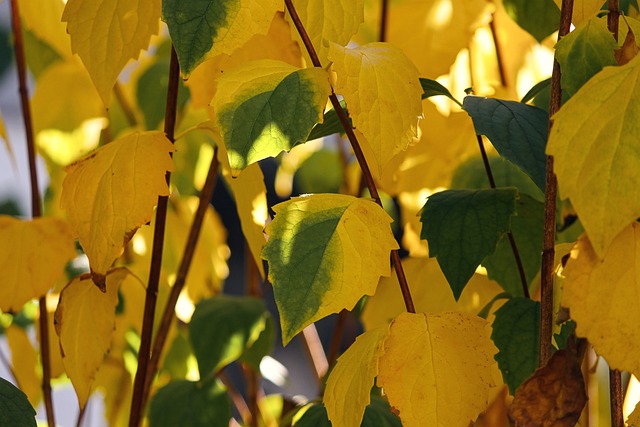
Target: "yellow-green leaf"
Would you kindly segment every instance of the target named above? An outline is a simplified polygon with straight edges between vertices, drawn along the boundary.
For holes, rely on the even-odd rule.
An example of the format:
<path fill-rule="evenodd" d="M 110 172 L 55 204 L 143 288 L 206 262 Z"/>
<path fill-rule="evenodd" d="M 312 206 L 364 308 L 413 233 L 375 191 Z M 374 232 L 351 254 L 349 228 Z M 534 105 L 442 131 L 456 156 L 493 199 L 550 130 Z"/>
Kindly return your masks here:
<path fill-rule="evenodd" d="M 628 326 L 640 322 L 640 314 L 636 308 L 640 289 L 640 254 L 637 249 L 640 242 L 640 224 L 634 223 L 617 236 L 604 255 L 604 259 L 600 260 L 588 237 L 584 235 L 580 238 L 574 248 L 563 272 L 564 278 L 564 291 L 562 297 L 562 305 L 569 308 L 572 319 L 576 321 L 576 335 L 589 339 L 597 353 L 603 356 L 612 368 L 631 372 L 636 375 L 640 375 L 640 361 L 637 356 L 640 352 L 640 334 L 636 329 Z"/>
<path fill-rule="evenodd" d="M 67 175 L 64 180 L 60 206 L 68 213 L 70 222 L 88 257 L 97 284 L 120 253 L 137 228 L 150 221 L 158 196 L 167 196 L 169 192 L 165 177 L 166 171 L 173 171 L 173 163 L 170 155 L 175 149 L 162 132 L 137 132 L 118 139 L 98 149 L 66 168 Z"/>
<path fill-rule="evenodd" d="M 332 422 L 333 427 L 346 426 L 359 426 L 362 420 L 365 409 L 370 402 L 371 390 L 378 371 L 378 362 L 383 344 L 389 332 L 389 328 L 386 325 L 366 332 L 357 337 L 355 341 L 344 354 L 340 356 L 328 379 L 323 399 L 327 411 L 328 417 Z"/>
<path fill-rule="evenodd" d="M 604 0 L 574 0 L 573 4 L 573 8 L 571 17 L 573 24 L 577 26 L 581 22 L 591 17 L 600 10 L 605 2 Z M 561 8 L 562 0 L 554 0 L 559 9 Z"/>
<path fill-rule="evenodd" d="M 70 39 L 61 20 L 65 4 L 64 0 L 49 0 L 41 2 L 35 2 L 28 0 L 19 0 L 20 13 L 25 28 L 30 30 L 40 39 L 44 41 L 55 50 L 59 56 L 69 58 L 72 56 Z"/>
<path fill-rule="evenodd" d="M 79 55 L 88 71 L 105 105 L 109 105 L 111 91 L 120 73 L 129 60 L 138 58 L 140 51 L 148 47 L 151 36 L 158 33 L 161 10 L 161 0 L 136 1 L 124 0 L 68 0 L 61 19 L 67 23 L 67 30 L 71 38 L 72 51 Z"/>
<path fill-rule="evenodd" d="M 59 278 L 63 277 L 65 265 L 76 256 L 74 240 L 69 226 L 66 221 L 56 218 L 38 218 L 31 221 L 23 221 L 7 216 L 0 216 L 0 269 L 3 273 L 2 284 L 0 288 L 0 310 L 6 312 L 18 312 L 27 301 L 44 295 Z"/>
<path fill-rule="evenodd" d="M 228 153 L 230 165 L 235 175 L 250 164 L 271 156 L 275 156 L 284 150 L 288 151 L 296 145 L 305 141 L 314 125 L 322 120 L 330 88 L 327 75 L 324 70 L 318 68 L 300 69 L 284 62 L 271 60 L 260 60 L 249 62 L 227 72 L 218 79 L 218 89 L 212 103 L 216 124 L 219 129 Z"/>
<path fill-rule="evenodd" d="M 283 343 L 287 343 L 307 325 L 332 313 L 336 313 L 343 309 L 352 309 L 363 295 L 371 295 L 375 292 L 380 276 L 388 276 L 390 272 L 389 257 L 391 250 L 399 248 L 390 229 L 391 219 L 382 208 L 369 200 L 343 195 L 320 194 L 294 198 L 274 206 L 275 218 L 266 228 L 269 239 L 261 254 L 269 263 L 269 278 L 274 288 L 275 299 L 279 309 L 283 334 Z"/>
<path fill-rule="evenodd" d="M 370 145 L 376 159 L 378 175 L 390 159 L 407 148 L 410 142 L 417 137 L 418 120 L 422 113 L 421 102 L 423 92 L 417 68 L 398 48 L 386 43 L 370 43 L 351 50 L 334 43 L 329 50 L 329 58 L 333 63 L 338 77 L 336 92 L 344 96 L 355 127 L 361 131 Z"/>
<path fill-rule="evenodd" d="M 618 233 L 640 216 L 640 176 L 637 165 L 640 160 L 640 141 L 637 137 L 640 131 L 640 55 L 623 66 L 605 68 L 589 80 L 560 110 L 555 116 L 546 151 L 555 158 L 555 169 L 558 179 L 560 193 L 563 198 L 569 198 L 581 221 L 598 256 L 603 257 L 607 248 Z"/>
<path fill-rule="evenodd" d="M 397 317 L 392 323 L 380 357 L 377 385 L 384 389 L 391 406 L 397 410 L 405 427 L 432 426 L 436 427 L 467 426 L 487 407 L 491 393 L 499 385 L 496 381 L 498 373 L 494 356 L 497 350 L 489 337 L 491 329 L 489 323 L 479 317 L 455 312 L 446 312 L 440 314 L 404 313 Z"/>
<path fill-rule="evenodd" d="M 61 293 L 55 316 L 56 331 L 60 339 L 60 351 L 62 355 L 65 369 L 75 389 L 80 406 L 84 406 L 90 394 L 94 378 L 109 348 L 115 325 L 115 309 L 118 303 L 118 289 L 121 283 L 129 273 L 126 269 L 117 269 L 111 271 L 106 277 L 106 292 L 102 292 L 98 287 L 93 284 L 89 275 L 78 276 L 65 287 Z"/>

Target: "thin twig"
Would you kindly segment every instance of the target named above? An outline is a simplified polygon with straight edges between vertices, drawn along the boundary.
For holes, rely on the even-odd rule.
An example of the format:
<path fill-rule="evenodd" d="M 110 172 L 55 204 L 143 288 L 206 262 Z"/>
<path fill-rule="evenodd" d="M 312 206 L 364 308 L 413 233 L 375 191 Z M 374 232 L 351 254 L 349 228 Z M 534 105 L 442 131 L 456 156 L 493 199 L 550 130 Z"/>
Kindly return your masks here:
<path fill-rule="evenodd" d="M 501 85 L 504 87 L 508 87 L 507 75 L 503 59 L 501 46 L 499 42 L 495 22 L 494 15 L 492 15 L 492 18 L 489 23 L 492 36 L 494 41 L 494 45 L 496 56 Z"/>
<path fill-rule="evenodd" d="M 371 196 L 378 205 L 382 207 L 382 203 L 373 178 L 359 143 L 351 126 L 347 115 L 343 109 L 336 95 L 333 90 L 329 98 L 348 137 L 363 174 Z M 285 4 L 295 26 L 312 61 L 314 67 L 322 67 L 316 52 L 291 0 L 285 0 Z M 406 279 L 397 249 L 391 252 L 392 263 L 396 272 L 405 304 L 406 310 L 411 313 L 415 313 L 412 297 Z"/>
<path fill-rule="evenodd" d="M 378 40 L 381 42 L 385 42 L 387 39 L 388 26 L 389 4 L 389 0 L 382 0 L 381 8 L 380 21 Z"/>
<path fill-rule="evenodd" d="M 319 384 L 322 384 L 322 380 L 325 374 L 327 373 L 329 365 L 320 339 L 314 323 L 304 328 L 300 337 L 303 341 L 308 356 L 314 369 L 315 375 Z"/>
<path fill-rule="evenodd" d="M 42 216 L 40 195 L 38 186 L 35 144 L 26 77 L 26 64 L 24 50 L 24 45 L 21 27 L 20 17 L 17 0 L 11 0 L 11 15 L 14 38 L 14 47 L 18 72 L 19 90 L 27 143 L 31 191 L 32 219 Z M 51 369 L 48 319 L 46 305 L 46 292 L 39 300 L 39 307 L 40 349 L 42 368 L 42 388 L 48 425 L 54 426 L 55 422 L 51 386 Z"/>
<path fill-rule="evenodd" d="M 624 427 L 624 422 L 623 407 L 624 397 L 622 391 L 622 386 L 621 371 L 610 369 L 609 375 L 610 383 L 611 427 Z"/>
<path fill-rule="evenodd" d="M 238 391 L 235 387 L 231 379 L 224 372 L 220 372 L 217 376 L 222 382 L 226 388 L 229 395 L 234 405 L 238 411 L 245 424 L 251 420 L 251 413 L 247 404 L 242 395 Z"/>
<path fill-rule="evenodd" d="M 249 409 L 251 414 L 251 427 L 258 427 L 261 414 L 258 402 L 258 398 L 260 390 L 260 372 L 255 370 L 253 367 L 246 363 L 241 363 L 241 367 L 244 375 L 246 386 L 246 391 Z M 255 260 L 250 254 L 250 248 L 248 243 L 245 239 L 245 273 L 246 289 L 245 293 L 250 296 L 258 298 L 262 298 L 262 280 Z"/>
<path fill-rule="evenodd" d="M 617 43 L 618 40 L 619 24 L 620 8 L 619 4 L 619 0 L 608 0 L 608 12 L 607 23 L 608 29 L 612 34 Z"/>
<path fill-rule="evenodd" d="M 250 427 L 258 427 L 261 415 L 258 403 L 259 387 L 259 377 L 257 372 L 252 367 L 245 363 L 241 363 L 241 368 L 245 378 L 248 409 L 251 415 L 251 418 L 249 423 Z"/>
<path fill-rule="evenodd" d="M 168 199 L 168 196 L 159 196 L 157 205 L 149 280 L 146 292 L 141 339 L 138 357 L 138 367 L 136 372 L 129 423 L 129 427 L 138 427 L 142 418 L 147 371 L 149 363 L 155 313 L 161 268 Z M 179 72 L 179 65 L 175 50 L 172 45 L 170 65 L 169 82 L 165 115 L 164 131 L 167 138 L 173 143 L 175 130 Z M 170 173 L 166 172 L 167 186 L 170 182 Z"/>
<path fill-rule="evenodd" d="M 556 212 L 557 180 L 554 171 L 554 162 L 552 156 L 546 156 L 546 172 L 543 240 L 541 275 L 541 307 L 539 353 L 539 366 L 545 366 L 551 355 L 552 347 L 553 312 L 553 282 L 555 247 L 556 225 Z M 553 123 L 551 117 L 560 109 L 561 103 L 560 67 L 558 61 L 554 58 L 551 86 L 549 113 L 549 130 Z M 561 16 L 558 39 L 569 33 L 574 0 L 562 0 Z"/>
<path fill-rule="evenodd" d="M 341 310 L 337 318 L 329 348 L 327 357 L 329 366 L 333 365 L 336 361 L 340 352 L 340 348 L 342 343 L 342 339 L 349 311 L 345 310 Z"/>
<path fill-rule="evenodd" d="M 88 407 L 88 401 L 87 404 L 85 406 L 80 408 L 79 411 L 76 422 L 76 427 L 81 427 L 86 414 L 86 411 Z"/>
<path fill-rule="evenodd" d="M 125 95 L 119 82 L 116 82 L 113 88 L 114 95 L 122 110 L 128 123 L 132 127 L 137 127 L 138 123 L 132 108 Z"/>

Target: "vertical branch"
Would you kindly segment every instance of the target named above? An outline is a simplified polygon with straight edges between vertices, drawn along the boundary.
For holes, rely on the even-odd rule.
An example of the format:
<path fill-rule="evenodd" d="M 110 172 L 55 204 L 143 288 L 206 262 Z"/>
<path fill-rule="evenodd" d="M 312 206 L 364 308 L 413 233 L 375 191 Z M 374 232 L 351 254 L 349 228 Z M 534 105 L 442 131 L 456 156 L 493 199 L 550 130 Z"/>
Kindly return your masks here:
<path fill-rule="evenodd" d="M 320 385 L 322 384 L 322 380 L 328 370 L 329 365 L 319 336 L 314 322 L 308 326 L 304 328 L 301 335 L 299 335 L 302 340 L 308 356 L 314 369 L 315 375 Z"/>
<path fill-rule="evenodd" d="M 496 59 L 500 78 L 500 82 L 503 87 L 507 87 L 508 83 L 503 58 L 501 46 L 498 39 L 497 33 L 494 16 L 493 15 L 489 23 L 492 36 L 494 42 L 494 46 L 496 55 Z"/>
<path fill-rule="evenodd" d="M 379 31 L 378 35 L 378 39 L 380 42 L 384 42 L 387 40 L 388 20 L 389 0 L 382 0 L 381 8 L 380 23 Z"/>
<path fill-rule="evenodd" d="M 607 22 L 608 30 L 612 33 L 615 40 L 618 41 L 619 22 L 620 10 L 619 4 L 619 0 L 608 0 L 608 11 L 609 13 L 607 18 Z"/>
<path fill-rule="evenodd" d="M 347 115 L 342 108 L 338 99 L 333 90 L 329 98 L 334 108 L 352 146 L 371 196 L 378 205 L 382 207 L 382 203 L 373 178 L 359 143 L 351 126 Z M 291 0 L 285 0 L 286 7 L 309 55 L 315 67 L 323 68 L 322 67 L 314 47 L 299 17 Z M 406 310 L 411 313 L 415 313 L 412 297 L 406 279 L 397 249 L 391 252 L 392 263 L 396 272 L 404 301 Z"/>
<path fill-rule="evenodd" d="M 11 0 L 11 17 L 15 44 L 14 47 L 18 72 L 19 90 L 22 114 L 25 128 L 28 156 L 31 191 L 31 197 L 32 219 L 42 216 L 40 195 L 37 176 L 35 141 L 26 80 L 26 65 L 18 2 L 17 0 Z M 49 330 L 45 293 L 39 300 L 40 351 L 42 368 L 42 388 L 48 425 L 55 425 L 51 385 L 51 372 Z"/>
<path fill-rule="evenodd" d="M 554 160 L 552 156 L 546 156 L 546 179 L 545 188 L 544 223 L 541 275 L 541 309 L 539 351 L 539 366 L 544 366 L 551 355 L 553 318 L 553 276 L 555 249 L 557 181 L 554 171 Z M 551 118 L 560 109 L 561 101 L 560 68 L 558 61 L 554 58 L 551 86 L 549 113 L 549 130 L 553 123 Z M 561 17 L 558 39 L 569 33 L 574 0 L 562 0 Z"/>
<path fill-rule="evenodd" d="M 609 376 L 610 383 L 611 427 L 624 427 L 625 423 L 624 422 L 623 407 L 624 397 L 622 391 L 621 371 L 610 369 Z"/>
<path fill-rule="evenodd" d="M 144 399 L 144 391 L 148 367 L 149 363 L 154 320 L 162 260 L 162 256 L 168 200 L 168 196 L 159 196 L 156 214 L 149 280 L 146 292 L 140 347 L 138 357 L 138 365 L 134 382 L 134 388 L 129 423 L 129 427 L 138 427 L 142 418 Z M 179 71 L 179 65 L 175 50 L 172 45 L 170 65 L 169 80 L 165 115 L 164 133 L 173 144 L 176 120 Z M 170 181 L 170 174 L 168 171 L 166 175 L 167 185 Z"/>

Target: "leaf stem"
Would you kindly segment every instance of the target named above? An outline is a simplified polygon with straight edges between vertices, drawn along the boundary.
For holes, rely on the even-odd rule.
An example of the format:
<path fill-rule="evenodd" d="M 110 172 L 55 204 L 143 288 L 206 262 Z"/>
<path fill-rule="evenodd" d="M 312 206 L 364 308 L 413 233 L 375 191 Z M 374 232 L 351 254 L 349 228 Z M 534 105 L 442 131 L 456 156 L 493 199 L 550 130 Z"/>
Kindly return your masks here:
<path fill-rule="evenodd" d="M 545 189 L 544 222 L 541 275 L 541 307 L 539 353 L 539 366 L 545 366 L 551 355 L 552 347 L 553 307 L 553 282 L 555 247 L 556 221 L 557 178 L 554 172 L 554 160 L 552 156 L 546 156 L 546 178 Z M 550 93 L 549 118 L 549 129 L 551 129 L 553 122 L 551 118 L 560 108 L 561 100 L 560 67 L 558 61 L 554 59 Z M 573 6 L 573 0 L 562 0 L 560 24 L 558 37 L 559 39 L 569 33 L 570 29 Z"/>
<path fill-rule="evenodd" d="M 515 239 L 512 232 L 508 230 L 507 234 L 515 261 L 521 283 L 523 294 L 526 298 L 530 298 L 527 279 L 525 274 L 523 265 Z M 488 179 L 492 189 L 496 188 L 495 182 L 482 138 L 480 135 L 476 135 L 479 147 Z"/>
<path fill-rule="evenodd" d="M 351 126 L 347 115 L 343 109 L 332 87 L 332 92 L 329 97 L 331 103 L 335 110 L 349 140 L 362 172 L 371 196 L 378 205 L 382 207 L 382 203 L 373 178 L 359 143 Z M 314 47 L 299 17 L 291 0 L 285 0 L 286 7 L 309 55 L 315 67 L 323 68 L 322 67 Z M 392 263 L 396 272 L 403 297 L 406 309 L 409 313 L 415 313 L 415 310 L 411 294 L 406 279 L 400 258 L 397 250 L 392 250 L 391 255 Z"/>
<path fill-rule="evenodd" d="M 324 376 L 328 371 L 328 362 L 320 339 L 314 322 L 303 329 L 302 334 L 299 335 L 302 340 L 308 356 L 314 369 L 315 375 L 320 385 L 322 384 L 322 380 Z"/>
<path fill-rule="evenodd" d="M 624 397 L 622 391 L 622 385 L 621 372 L 618 370 L 610 369 L 609 373 L 610 387 L 611 423 L 611 427 L 624 427 L 624 422 L 623 407 Z"/>
<path fill-rule="evenodd" d="M 336 361 L 339 354 L 342 341 L 343 334 L 346 324 L 347 318 L 350 312 L 346 310 L 341 310 L 337 318 L 332 337 L 329 347 L 328 354 L 328 362 L 329 366 L 333 365 Z"/>
<path fill-rule="evenodd" d="M 27 74 L 23 39 L 18 2 L 17 0 L 11 0 L 11 17 L 14 36 L 14 46 L 18 75 L 21 107 L 25 130 L 28 153 L 29 171 L 31 190 L 31 198 L 32 218 L 39 218 L 42 214 L 40 195 L 38 184 L 36 158 L 35 142 L 26 78 Z M 51 383 L 51 372 L 49 330 L 46 303 L 46 292 L 39 300 L 39 320 L 38 324 L 40 329 L 40 350 L 42 369 L 42 389 L 48 425 L 55 426 L 55 419 L 53 405 Z"/>
<path fill-rule="evenodd" d="M 608 30 L 612 33 L 615 40 L 618 41 L 619 24 L 620 8 L 619 4 L 619 0 L 608 0 L 608 9 L 609 13 L 607 19 L 607 24 Z"/>
<path fill-rule="evenodd" d="M 378 41 L 383 42 L 387 40 L 388 23 L 389 7 L 389 0 L 382 0 L 381 5 L 380 25 L 379 30 L 378 37 Z"/>
<path fill-rule="evenodd" d="M 147 371 L 149 363 L 154 320 L 160 276 L 167 210 L 168 196 L 159 196 L 156 214 L 149 280 L 146 292 L 140 345 L 138 357 L 138 366 L 135 377 L 130 417 L 129 422 L 129 427 L 138 427 L 142 418 Z M 169 80 L 165 116 L 164 132 L 169 140 L 173 143 L 175 130 L 179 72 L 179 65 L 175 50 L 172 45 L 171 54 Z M 166 172 L 166 179 L 168 185 L 170 181 L 170 173 Z"/>
<path fill-rule="evenodd" d="M 493 14 L 489 24 L 492 35 L 496 55 L 496 59 L 500 78 L 500 82 L 503 87 L 507 87 L 508 83 L 506 73 L 502 52 L 501 46 L 499 42 L 495 22 L 494 16 Z"/>
<path fill-rule="evenodd" d="M 228 394 L 241 417 L 245 424 L 251 417 L 251 413 L 249 408 L 246 402 L 241 394 L 235 387 L 230 377 L 223 372 L 220 372 L 217 376 L 221 381 L 227 389 Z"/>

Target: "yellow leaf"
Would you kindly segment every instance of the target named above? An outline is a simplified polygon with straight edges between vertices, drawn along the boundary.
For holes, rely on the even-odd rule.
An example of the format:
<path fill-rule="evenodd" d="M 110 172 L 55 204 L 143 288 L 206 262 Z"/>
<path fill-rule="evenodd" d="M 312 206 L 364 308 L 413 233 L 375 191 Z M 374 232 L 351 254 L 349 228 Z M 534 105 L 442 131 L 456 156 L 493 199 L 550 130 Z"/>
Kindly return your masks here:
<path fill-rule="evenodd" d="M 637 249 L 640 239 L 640 224 L 634 222 L 618 235 L 600 260 L 587 236 L 583 235 L 576 244 L 564 269 L 564 291 L 562 297 L 562 305 L 569 308 L 572 319 L 576 321 L 576 334 L 581 337 L 587 337 L 598 354 L 602 355 L 613 369 L 626 370 L 637 376 L 640 374 L 640 361 L 637 356 L 640 351 L 640 335 L 636 329 L 627 327 L 640 321 L 640 315 L 636 309 L 637 301 L 640 290 L 640 254 Z"/>
<path fill-rule="evenodd" d="M 64 58 L 68 58 L 72 57 L 70 38 L 66 31 L 65 27 L 61 20 L 65 4 L 64 0 L 50 0 L 35 2 L 28 0 L 20 0 L 19 3 L 21 17 L 24 23 L 24 27 L 30 30 L 38 37 L 54 48 L 57 53 Z"/>
<path fill-rule="evenodd" d="M 384 341 L 389 332 L 388 327 L 383 326 L 360 335 L 344 354 L 340 356 L 327 381 L 323 399 L 329 418 L 332 422 L 333 427 L 347 426 L 357 426 L 361 423 L 365 409 L 370 401 L 370 392 L 373 385 L 374 379 L 378 372 L 378 361 Z"/>
<path fill-rule="evenodd" d="M 386 43 L 372 43 L 352 49 L 348 49 L 333 43 L 329 52 L 329 59 L 334 62 L 334 67 L 338 76 L 336 92 L 344 96 L 354 125 L 365 137 L 370 145 L 377 162 L 377 171 L 380 176 L 386 163 L 393 157 L 407 148 L 410 142 L 418 136 L 418 120 L 422 113 L 421 100 L 423 90 L 420 84 L 418 71 L 415 66 L 398 48 Z"/>
<path fill-rule="evenodd" d="M 17 170 L 17 165 L 14 152 L 13 152 L 11 144 L 8 138 L 8 137 L 4 123 L 4 119 L 0 113 L 0 139 L 4 140 L 5 147 L 15 169 L 16 168 Z"/>
<path fill-rule="evenodd" d="M 417 312 L 432 313 L 442 311 L 458 311 L 476 315 L 495 295 L 503 291 L 497 283 L 488 279 L 486 275 L 474 274 L 462 293 L 460 299 L 456 302 L 450 287 L 435 258 L 404 258 L 403 267 L 411 290 L 414 303 Z M 388 323 L 399 314 L 406 310 L 396 275 L 394 273 L 389 277 L 382 277 L 377 288 L 376 294 L 368 299 L 362 315 L 362 319 L 365 329 L 369 330 Z"/>
<path fill-rule="evenodd" d="M 604 2 L 601 0 L 574 0 L 573 4 L 573 8 L 571 17 L 573 24 L 577 26 L 581 22 L 592 17 L 592 16 L 602 8 Z M 553 0 L 560 9 L 562 5 L 562 0 Z"/>
<path fill-rule="evenodd" d="M 118 359 L 107 356 L 104 365 L 98 372 L 95 381 L 95 387 L 103 392 L 104 397 L 105 411 L 104 415 L 110 426 L 123 426 L 128 424 L 130 411 L 133 379 L 131 375 L 125 367 L 125 363 L 123 359 L 119 358 Z"/>
<path fill-rule="evenodd" d="M 68 213 L 70 222 L 88 257 L 91 267 L 97 281 L 104 275 L 113 262 L 122 252 L 123 248 L 136 230 L 151 219 L 158 196 L 167 196 L 169 192 L 165 177 L 166 171 L 173 171 L 173 163 L 170 155 L 175 149 L 162 132 L 137 132 L 118 139 L 98 149 L 66 168 L 67 175 L 63 183 L 61 206 Z"/>
<path fill-rule="evenodd" d="M 0 286 L 0 310 L 7 312 L 17 312 L 29 300 L 42 296 L 52 287 L 56 280 L 63 276 L 66 263 L 76 256 L 75 245 L 70 229 L 66 221 L 55 218 L 38 218 L 31 221 L 23 221 L 7 216 L 0 216 L 0 269 L 3 273 L 2 286 Z"/>
<path fill-rule="evenodd" d="M 91 392 L 91 388 L 97 371 L 102 363 L 105 355 L 109 349 L 115 323 L 115 308 L 118 303 L 118 289 L 121 283 L 129 273 L 125 268 L 112 270 L 106 277 L 106 292 L 102 292 L 98 287 L 93 284 L 89 275 L 78 276 L 63 289 L 55 316 L 56 331 L 60 339 L 60 350 L 66 371 L 75 389 L 80 406 L 84 406 Z"/>
<path fill-rule="evenodd" d="M 336 43 L 341 46 L 346 46 L 357 31 L 360 25 L 364 20 L 364 0 L 330 0 L 320 1 L 294 0 L 293 3 L 301 21 L 316 51 L 322 66 L 328 66 L 329 43 Z M 292 25 L 292 30 L 299 45 L 304 46 L 296 29 Z M 286 19 L 290 20 L 288 14 Z"/>
<path fill-rule="evenodd" d="M 111 90 L 121 71 L 130 59 L 137 59 L 141 50 L 148 47 L 151 36 L 158 33 L 161 8 L 161 0 L 140 1 L 118 0 L 68 0 L 61 19 L 67 23 L 67 30 L 71 38 L 72 51 L 79 55 L 88 71 L 105 105 L 109 105 Z"/>
<path fill-rule="evenodd" d="M 391 406 L 397 410 L 404 426 L 432 426 L 436 427 L 467 426 L 486 408 L 492 393 L 497 387 L 497 365 L 493 357 L 497 351 L 490 337 L 490 324 L 481 318 L 461 313 L 450 312 L 438 314 L 401 314 L 392 323 L 379 360 L 378 386 L 384 389 Z"/>
<path fill-rule="evenodd" d="M 563 198 L 569 198 L 581 221 L 598 256 L 603 257 L 607 248 L 617 234 L 640 216 L 640 176 L 637 165 L 640 160 L 640 140 L 636 137 L 640 131 L 640 55 L 626 64 L 618 67 L 606 67 L 587 82 L 555 115 L 547 146 L 547 153 L 555 157 L 555 169 L 558 179 L 560 193 Z"/>
<path fill-rule="evenodd" d="M 16 380 L 20 388 L 27 396 L 33 407 L 37 407 L 41 398 L 41 382 L 36 372 L 36 368 L 38 365 L 37 354 L 25 330 L 15 325 L 12 325 L 3 332 L 5 332 L 8 344 L 11 351 L 11 357 L 12 371 L 16 376 Z"/>

